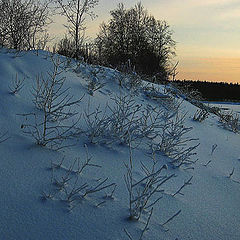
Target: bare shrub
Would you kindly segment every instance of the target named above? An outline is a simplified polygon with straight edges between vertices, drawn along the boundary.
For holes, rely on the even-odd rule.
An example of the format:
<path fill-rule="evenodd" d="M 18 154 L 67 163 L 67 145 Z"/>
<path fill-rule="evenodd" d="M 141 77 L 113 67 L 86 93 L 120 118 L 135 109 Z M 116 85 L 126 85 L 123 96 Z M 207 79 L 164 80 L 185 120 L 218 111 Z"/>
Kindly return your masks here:
<path fill-rule="evenodd" d="M 102 88 L 103 86 L 104 88 L 105 83 L 101 83 L 99 79 L 98 74 L 102 73 L 101 68 L 92 68 L 89 75 L 88 76 L 87 80 L 88 84 L 87 87 L 88 85 L 88 91 L 91 96 L 93 96 L 94 92 Z"/>
<path fill-rule="evenodd" d="M 139 240 L 142 240 L 144 235 L 149 229 L 149 224 L 152 216 L 153 210 L 153 209 L 152 207 L 148 217 L 144 227 L 141 232 L 140 237 L 139 235 Z M 127 236 L 130 240 L 133 240 L 133 238 L 129 232 L 124 228 L 124 231 Z"/>
<path fill-rule="evenodd" d="M 178 113 L 181 104 L 175 106 L 177 107 L 171 111 L 165 111 L 164 108 L 156 107 L 149 105 L 144 106 L 136 103 L 136 102 L 132 96 L 120 96 L 122 95 L 111 98 L 114 104 L 110 106 L 106 106 L 105 110 L 101 111 L 100 106 L 95 110 L 91 111 L 86 111 L 84 117 L 87 124 L 86 134 L 92 143 L 119 144 L 124 144 L 129 145 L 130 142 L 133 148 L 138 147 L 144 143 L 145 144 L 155 151 L 160 151 L 164 153 L 169 157 L 172 158 L 172 162 L 175 166 L 179 167 L 183 165 L 187 166 L 195 162 L 191 160 L 192 156 L 196 154 L 195 151 L 199 144 L 190 145 L 191 142 L 195 142 L 199 139 L 188 137 L 188 133 L 192 130 L 192 127 L 184 127 L 185 116 Z"/>
<path fill-rule="evenodd" d="M 207 111 L 204 109 L 200 109 L 198 110 L 197 110 L 193 117 L 193 120 L 196 121 L 201 122 L 205 120 L 209 115 L 208 111 Z"/>
<path fill-rule="evenodd" d="M 87 126 L 86 133 L 91 143 L 104 143 L 111 144 L 113 143 L 128 144 L 129 140 L 135 145 L 139 145 L 143 139 L 150 141 L 157 137 L 158 133 L 157 132 L 161 127 L 162 116 L 163 110 L 156 107 L 155 108 L 150 105 L 148 105 L 145 107 L 136 104 L 132 97 L 126 96 L 118 96 L 113 98 L 114 104 L 112 107 L 106 106 L 104 110 L 101 111 L 99 106 L 91 112 L 89 105 L 87 111 L 85 111 L 84 118 Z"/>
<path fill-rule="evenodd" d="M 115 75 L 116 76 L 114 76 L 118 83 L 121 88 L 123 88 L 125 86 L 127 79 L 126 75 L 118 72 L 116 70 Z"/>
<path fill-rule="evenodd" d="M 115 102 L 114 107 L 109 107 L 111 113 L 109 117 L 109 131 L 113 138 L 113 139 L 117 139 L 122 143 L 127 144 L 129 141 L 129 136 L 131 135 L 132 136 L 134 131 L 138 128 L 138 124 L 140 117 L 138 114 L 141 108 L 141 105 L 136 104 L 134 100 L 131 96 L 115 96 L 117 97 L 111 99 Z"/>
<path fill-rule="evenodd" d="M 158 169 L 156 169 L 156 162 L 153 155 L 153 162 L 152 169 L 148 169 L 144 164 L 143 169 L 146 176 L 137 181 L 134 180 L 133 173 L 134 166 L 133 165 L 133 160 L 131 146 L 130 147 L 130 151 L 129 164 L 125 164 L 127 171 L 126 175 L 124 177 L 129 197 L 129 215 L 130 219 L 135 220 L 139 220 L 143 212 L 147 211 L 147 210 L 152 208 L 163 196 L 156 198 L 157 193 L 163 193 L 165 190 L 161 189 L 162 185 L 170 179 L 175 176 L 175 174 L 167 175 L 162 175 L 162 170 L 168 167 L 165 165 Z"/>
<path fill-rule="evenodd" d="M 230 130 L 236 133 L 240 131 L 239 130 L 240 126 L 239 115 L 235 113 L 235 114 L 232 112 L 228 112 L 230 113 L 221 113 L 219 116 L 219 121 L 225 128 Z"/>
<path fill-rule="evenodd" d="M 51 167 L 52 171 L 51 184 L 52 184 L 50 193 L 43 192 L 42 196 L 44 200 L 45 199 L 51 199 L 60 200 L 66 202 L 69 210 L 71 210 L 81 203 L 82 200 L 88 196 L 101 192 L 112 187 L 115 191 L 116 185 L 115 183 L 107 183 L 108 178 L 103 178 L 105 179 L 100 178 L 97 180 L 90 179 L 86 179 L 82 176 L 83 172 L 86 168 L 93 167 L 101 168 L 101 166 L 92 163 L 92 159 L 89 155 L 87 146 L 85 145 L 86 152 L 86 156 L 84 162 L 79 158 L 77 158 L 71 163 L 69 167 L 64 166 L 62 159 L 59 163 L 54 163 Z M 101 202 L 96 205 L 97 207 L 103 203 Z M 110 192 L 113 194 L 113 191 Z M 60 169 L 63 171 L 59 171 Z M 54 171 L 58 170 L 58 172 Z"/>
<path fill-rule="evenodd" d="M 180 152 L 180 146 L 184 146 L 186 142 L 195 140 L 186 138 L 182 139 L 185 134 L 189 132 L 192 128 L 183 127 L 185 117 L 180 118 L 175 112 L 169 113 L 171 112 L 165 113 L 165 109 L 158 107 L 154 107 L 150 105 L 144 106 L 136 103 L 136 102 L 132 96 L 120 96 L 112 97 L 113 105 L 105 107 L 105 110 L 101 111 L 99 106 L 97 109 L 90 112 L 89 107 L 84 116 L 87 125 L 86 134 L 92 143 L 104 143 L 109 144 L 116 143 L 128 145 L 131 140 L 132 147 L 136 147 L 143 143 L 147 143 L 147 145 L 154 146 L 157 150 L 162 151 L 169 155 L 171 151 L 173 157 L 172 149 L 177 149 L 182 159 L 184 154 L 189 155 L 185 152 Z M 191 148 L 187 150 L 191 152 Z M 187 157 L 185 157 L 183 161 L 184 162 Z"/>
<path fill-rule="evenodd" d="M 136 92 L 140 90 L 142 85 L 142 80 L 141 76 L 140 76 L 134 72 L 131 73 L 127 75 L 128 81 L 128 87 L 132 92 Z"/>
<path fill-rule="evenodd" d="M 19 93 L 22 88 L 23 88 L 24 84 L 25 78 L 20 79 L 18 76 L 17 72 L 15 78 L 12 77 L 12 83 L 10 87 L 9 85 L 9 89 L 11 94 L 15 94 Z"/>
<path fill-rule="evenodd" d="M 195 162 L 191 160 L 191 157 L 197 154 L 193 151 L 200 145 L 198 143 L 189 147 L 189 143 L 197 141 L 198 139 L 193 138 L 186 136 L 192 129 L 192 127 L 185 127 L 184 124 L 185 119 L 185 115 L 176 114 L 172 114 L 168 112 L 164 117 L 164 124 L 162 128 L 162 132 L 160 133 L 160 137 L 159 142 L 153 143 L 152 148 L 156 151 L 161 151 L 169 157 L 173 159 L 172 162 L 174 166 L 179 167 L 183 165 L 190 165 Z"/>
<path fill-rule="evenodd" d="M 62 71 L 60 67 L 62 63 L 59 58 L 56 59 L 52 58 L 53 68 L 52 72 L 47 72 L 47 76 L 46 79 L 43 75 L 37 76 L 36 81 L 36 85 L 33 89 L 33 101 L 38 110 L 34 113 L 22 114 L 26 119 L 27 123 L 23 124 L 23 128 L 25 133 L 32 136 L 35 140 L 38 145 L 46 146 L 58 150 L 63 147 L 62 145 L 63 141 L 79 134 L 79 130 L 76 126 L 79 120 L 72 121 L 70 124 L 66 121 L 71 119 L 79 113 L 71 111 L 71 107 L 75 106 L 79 104 L 82 98 L 73 101 L 73 97 L 68 94 L 68 89 L 64 88 L 65 78 L 61 77 Z"/>
<path fill-rule="evenodd" d="M 173 197 L 177 195 L 177 194 L 184 195 L 181 191 L 187 186 L 192 184 L 191 181 L 193 177 L 192 175 L 187 181 L 185 181 L 183 185 L 173 194 L 172 195 Z"/>
<path fill-rule="evenodd" d="M 88 137 L 91 143 L 95 144 L 97 143 L 101 143 L 103 140 L 107 130 L 108 118 L 105 111 L 101 111 L 99 105 L 94 111 L 90 112 L 90 107 L 88 103 L 88 108 L 84 113 L 84 119 L 86 124 L 86 128 L 85 133 Z"/>
<path fill-rule="evenodd" d="M 104 142 L 110 144 L 114 142 L 117 143 L 127 144 L 129 141 L 129 137 L 138 127 L 139 116 L 136 115 L 139 113 L 141 106 L 136 104 L 132 98 L 127 96 L 117 96 L 111 99 L 116 103 L 111 107 L 110 106 L 106 106 L 104 111 L 100 111 L 100 105 L 97 109 L 90 113 L 88 109 L 84 116 L 87 124 L 87 129 L 86 133 L 90 139 L 91 143 L 99 143 Z M 107 115 L 106 110 L 109 110 Z"/>

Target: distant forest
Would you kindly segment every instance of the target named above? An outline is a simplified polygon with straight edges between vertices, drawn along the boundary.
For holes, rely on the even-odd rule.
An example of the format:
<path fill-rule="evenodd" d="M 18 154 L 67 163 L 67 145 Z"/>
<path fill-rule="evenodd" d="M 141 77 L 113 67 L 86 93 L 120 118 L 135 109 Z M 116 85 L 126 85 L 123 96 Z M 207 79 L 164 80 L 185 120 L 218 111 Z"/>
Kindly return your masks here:
<path fill-rule="evenodd" d="M 227 83 L 221 82 L 213 82 L 203 81 L 183 80 L 184 81 L 179 80 L 175 80 L 173 84 L 177 84 L 180 88 L 187 89 L 188 91 L 192 91 L 197 90 L 200 94 L 203 100 L 214 101 L 227 101 L 240 102 L 240 84 Z"/>

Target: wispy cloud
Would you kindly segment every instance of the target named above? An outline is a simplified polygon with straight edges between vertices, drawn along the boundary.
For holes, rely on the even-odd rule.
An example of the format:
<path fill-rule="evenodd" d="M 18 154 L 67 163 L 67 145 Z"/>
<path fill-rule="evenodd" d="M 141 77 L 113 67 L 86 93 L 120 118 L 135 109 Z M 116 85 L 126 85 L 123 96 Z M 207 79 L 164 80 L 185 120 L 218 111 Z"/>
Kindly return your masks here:
<path fill-rule="evenodd" d="M 196 5 L 211 6 L 217 5 L 218 6 L 223 6 L 223 5 L 227 6 L 237 3 L 239 3 L 239 0 L 206 0 L 196 1 L 192 0 L 193 3 L 194 1 Z"/>
<path fill-rule="evenodd" d="M 225 20 L 229 20 L 240 19 L 240 5 L 238 8 L 227 10 L 223 12 L 220 16 L 220 19 Z"/>

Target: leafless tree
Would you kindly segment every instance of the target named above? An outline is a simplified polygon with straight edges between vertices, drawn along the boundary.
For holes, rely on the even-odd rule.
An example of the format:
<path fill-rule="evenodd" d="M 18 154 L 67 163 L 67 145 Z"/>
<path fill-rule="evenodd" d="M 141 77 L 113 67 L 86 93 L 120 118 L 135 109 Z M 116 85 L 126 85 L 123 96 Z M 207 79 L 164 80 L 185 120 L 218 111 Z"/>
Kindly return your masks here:
<path fill-rule="evenodd" d="M 78 58 L 78 54 L 84 38 L 84 32 L 86 28 L 85 24 L 86 20 L 86 17 L 89 16 L 93 19 L 96 15 L 93 13 L 92 9 L 98 4 L 99 0 L 55 0 L 55 2 L 60 10 L 61 14 L 65 16 L 67 20 L 68 24 L 66 25 L 65 26 L 73 39 L 75 47 L 75 55 L 74 57 Z"/>
<path fill-rule="evenodd" d="M 46 36 L 46 26 L 51 22 L 49 17 L 50 13 L 50 7 L 49 9 L 50 0 L 44 0 L 42 1 L 38 0 L 0 0 L 0 45 L 19 50 L 23 50 L 34 49 L 38 47 L 40 42 L 45 42 Z"/>
<path fill-rule="evenodd" d="M 164 21 L 157 20 L 151 15 L 150 15 L 140 2 L 133 7 L 127 10 L 123 4 L 119 4 L 118 7 L 110 12 L 111 18 L 108 22 L 101 25 L 99 33 L 96 39 L 96 43 L 99 61 L 104 64 L 113 66 L 121 70 L 123 64 L 130 61 L 132 66 L 135 68 L 135 72 L 150 75 L 155 75 L 157 81 L 162 80 L 167 80 L 172 70 L 171 65 L 172 58 L 175 56 L 175 47 L 176 43 L 172 38 L 173 33 L 170 29 L 170 26 Z"/>

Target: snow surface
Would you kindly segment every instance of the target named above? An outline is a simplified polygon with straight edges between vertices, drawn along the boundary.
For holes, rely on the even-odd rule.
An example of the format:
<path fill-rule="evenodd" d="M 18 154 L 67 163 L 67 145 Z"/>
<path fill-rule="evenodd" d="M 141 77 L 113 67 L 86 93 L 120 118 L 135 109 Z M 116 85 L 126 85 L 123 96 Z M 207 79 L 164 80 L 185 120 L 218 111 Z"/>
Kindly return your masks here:
<path fill-rule="evenodd" d="M 64 240 L 80 239 L 85 240 L 107 240 L 128 239 L 124 229 L 135 239 L 139 239 L 148 215 L 144 214 L 140 221 L 129 221 L 128 198 L 124 177 L 126 170 L 124 164 L 129 162 L 129 148 L 123 144 L 91 144 L 85 134 L 81 134 L 77 139 L 68 140 L 75 145 L 59 151 L 55 151 L 36 145 L 32 137 L 23 133 L 22 125 L 27 120 L 20 115 L 36 111 L 32 98 L 32 90 L 37 74 L 45 74 L 53 68 L 49 53 L 41 51 L 37 52 L 22 52 L 17 54 L 13 51 L 0 49 L 0 134 L 7 132 L 8 139 L 0 144 L 0 177 L 1 181 L 0 196 L 0 239 L 5 240 L 49 239 Z M 239 147 L 240 139 L 239 135 L 225 129 L 219 125 L 217 116 L 211 114 L 204 122 L 196 122 L 191 119 L 198 108 L 184 100 L 181 107 L 187 114 L 185 125 L 194 129 L 188 134 L 195 138 L 199 138 L 200 145 L 197 149 L 197 155 L 193 157 L 197 162 L 193 165 L 194 169 L 174 168 L 169 164 L 168 174 L 174 173 L 177 177 L 173 178 L 163 186 L 165 192 L 162 199 L 155 205 L 152 217 L 149 224 L 149 230 L 144 234 L 143 239 L 156 240 L 240 240 L 240 172 L 240 151 Z M 76 100 L 84 95 L 82 102 L 74 110 L 83 113 L 89 106 L 93 110 L 99 106 L 103 111 L 106 105 L 113 106 L 112 97 L 121 94 L 130 95 L 129 89 L 120 88 L 116 77 L 119 73 L 111 69 L 102 68 L 102 73 L 98 76 L 98 80 L 105 85 L 91 96 L 88 92 L 87 83 L 94 69 L 100 67 L 74 63 L 61 74 L 66 77 L 66 88 L 70 88 L 70 93 Z M 106 194 L 110 194 L 112 188 L 88 196 L 69 212 L 66 202 L 60 200 L 59 196 L 43 201 L 42 192 L 49 192 L 53 187 L 51 181 L 53 176 L 61 178 L 75 159 L 80 158 L 83 162 L 86 157 L 86 144 L 93 163 L 102 167 L 89 167 L 84 170 L 81 176 L 83 182 L 97 184 L 99 178 L 103 179 L 108 178 L 107 184 L 116 183 L 117 186 L 112 198 L 106 198 Z M 148 148 L 134 148 L 133 154 L 134 175 L 141 179 L 144 175 L 140 165 L 141 161 L 147 166 L 151 166 Z M 9 86 L 17 74 L 19 78 L 25 77 L 24 85 L 20 92 L 14 95 L 9 93 Z M 134 98 L 137 104 L 145 104 L 160 105 L 165 98 L 159 100 L 151 99 L 145 93 L 139 93 Z M 176 191 L 193 175 L 192 185 L 186 186 L 182 191 L 183 195 L 170 196 Z M 159 165 L 170 163 L 170 159 L 159 153 L 155 156 Z M 51 170 L 52 163 L 59 163 L 64 155 L 65 159 L 60 169 Z M 164 226 L 160 225 L 180 210 L 181 213 Z M 164 96 L 164 86 L 159 86 L 159 92 L 156 96 Z M 86 127 L 82 117 L 80 123 L 82 128 Z M 213 144 L 217 146 L 212 155 L 211 153 Z M 233 177 L 228 177 L 234 167 Z M 203 165 L 212 160 L 207 166 Z M 231 103 L 228 108 L 232 107 Z"/>

